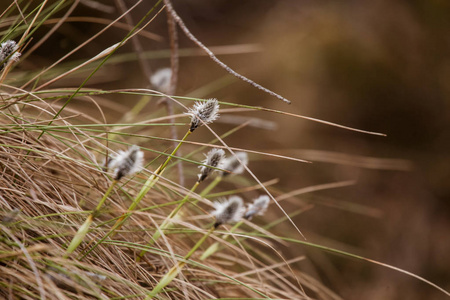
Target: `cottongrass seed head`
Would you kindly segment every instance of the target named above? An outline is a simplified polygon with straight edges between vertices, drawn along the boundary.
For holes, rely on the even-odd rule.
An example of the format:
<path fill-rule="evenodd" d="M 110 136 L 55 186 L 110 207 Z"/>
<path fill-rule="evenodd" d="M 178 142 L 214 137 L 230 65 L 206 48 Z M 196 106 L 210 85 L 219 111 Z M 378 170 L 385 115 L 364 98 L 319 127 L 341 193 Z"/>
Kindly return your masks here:
<path fill-rule="evenodd" d="M 169 68 L 164 68 L 157 70 L 150 78 L 150 82 L 153 87 L 157 90 L 161 92 L 166 94 L 169 92 L 170 88 L 172 74 L 172 70 Z"/>
<path fill-rule="evenodd" d="M 118 155 L 111 159 L 108 165 L 109 168 L 114 169 L 114 180 L 120 180 L 122 177 L 133 174 L 139 171 L 143 168 L 143 162 L 144 154 L 137 145 L 133 145 L 126 151 L 119 151 Z"/>
<path fill-rule="evenodd" d="M 198 127 L 204 124 L 209 124 L 218 119 L 219 115 L 218 113 L 219 109 L 219 104 L 217 99 L 213 98 L 203 102 L 196 102 L 193 107 L 188 110 L 187 115 L 191 116 L 191 125 L 189 130 L 192 132 Z"/>
<path fill-rule="evenodd" d="M 201 162 L 205 165 L 203 166 L 199 166 L 200 170 L 200 172 L 198 175 L 198 182 L 202 182 L 204 180 L 218 168 L 220 168 L 223 160 L 225 156 L 225 152 L 222 149 L 214 148 L 210 150 L 206 156 L 206 159 Z"/>
<path fill-rule="evenodd" d="M 213 203 L 215 210 L 211 213 L 216 219 L 216 223 L 215 221 L 214 227 L 218 228 L 217 227 L 223 224 L 235 223 L 240 221 L 245 213 L 245 209 L 243 201 L 241 197 L 237 196 L 232 196 L 226 200 L 222 201 L 218 201 Z"/>
<path fill-rule="evenodd" d="M 16 42 L 12 40 L 9 40 L 0 44 L 0 63 L 2 63 L 0 67 L 1 71 L 8 63 L 18 61 L 19 57 L 20 57 L 21 53 L 17 52 L 18 48 Z"/>
<path fill-rule="evenodd" d="M 248 208 L 244 216 L 245 219 L 250 220 L 256 215 L 263 215 L 267 209 L 270 201 L 270 199 L 267 195 L 263 195 L 255 199 L 253 203 L 248 205 Z"/>
<path fill-rule="evenodd" d="M 240 174 L 244 173 L 245 167 L 243 167 L 248 165 L 248 156 L 246 152 L 236 152 L 235 155 L 225 159 L 223 164 L 223 168 L 224 170 L 221 175 L 224 176 Z"/>

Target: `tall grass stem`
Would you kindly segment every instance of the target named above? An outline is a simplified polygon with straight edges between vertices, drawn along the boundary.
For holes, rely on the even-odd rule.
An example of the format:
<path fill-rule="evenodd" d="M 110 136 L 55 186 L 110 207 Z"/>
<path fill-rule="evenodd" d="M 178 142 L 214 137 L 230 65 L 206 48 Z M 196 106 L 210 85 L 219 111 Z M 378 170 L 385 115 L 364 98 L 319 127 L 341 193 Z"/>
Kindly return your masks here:
<path fill-rule="evenodd" d="M 219 242 L 216 241 L 209 247 L 204 251 L 200 258 L 200 260 L 204 260 L 213 254 L 218 250 L 220 246 Z M 237 223 L 230 229 L 230 233 L 232 233 L 245 222 L 241 221 Z M 225 234 L 222 236 L 222 240 L 225 241 L 229 238 L 230 235 L 229 234 Z"/>
<path fill-rule="evenodd" d="M 95 217 L 98 215 L 99 211 L 117 183 L 119 181 L 115 180 L 111 183 L 111 184 L 108 189 L 105 193 L 102 198 L 99 202 L 95 209 L 88 217 L 83 224 L 78 230 L 68 247 L 64 256 L 64 257 L 68 257 L 79 246 L 84 239 Z"/>
<path fill-rule="evenodd" d="M 180 273 L 182 269 L 186 264 L 186 262 L 204 242 L 214 231 L 217 228 L 213 225 L 209 230 L 193 247 L 183 259 L 183 261 L 178 261 L 178 263 L 169 270 L 161 279 L 158 283 L 147 296 L 145 299 L 146 300 L 154 299 L 152 298 L 162 291 L 162 289 L 172 282 L 175 277 Z"/>
<path fill-rule="evenodd" d="M 140 191 L 131 204 L 127 210 L 115 223 L 108 233 L 82 256 L 80 259 L 82 259 L 97 247 L 101 243 L 107 238 L 113 236 L 116 232 L 122 225 L 132 214 L 132 213 L 144 197 L 153 187 L 157 182 L 172 158 L 176 153 L 183 143 L 192 132 L 188 130 L 182 139 L 165 161 L 147 180 L 144 184 Z"/>
<path fill-rule="evenodd" d="M 198 180 L 193 186 L 191 189 L 181 201 L 178 205 L 169 215 L 159 227 L 156 231 L 152 237 L 152 238 L 147 244 L 147 246 L 150 246 L 154 244 L 164 232 L 164 231 L 172 226 L 173 226 L 172 219 L 176 217 L 180 210 L 186 202 L 188 202 L 190 198 L 190 195 L 195 192 L 196 189 L 200 183 Z M 141 262 L 140 261 L 147 251 L 146 250 L 142 250 L 136 259 L 137 262 Z"/>

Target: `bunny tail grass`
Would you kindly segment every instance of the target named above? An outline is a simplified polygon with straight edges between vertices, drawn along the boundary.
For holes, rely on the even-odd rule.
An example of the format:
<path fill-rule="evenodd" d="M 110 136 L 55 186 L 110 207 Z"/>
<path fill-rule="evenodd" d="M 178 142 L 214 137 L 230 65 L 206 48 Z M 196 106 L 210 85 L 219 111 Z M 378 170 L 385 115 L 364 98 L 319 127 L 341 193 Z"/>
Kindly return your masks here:
<path fill-rule="evenodd" d="M 258 215 L 263 216 L 266 211 L 270 202 L 270 198 L 266 195 L 262 195 L 254 200 L 254 202 L 248 206 L 247 210 L 243 216 L 243 218 L 250 221 L 254 217 L 252 216 Z M 219 248 L 219 242 L 215 242 L 201 255 L 200 260 L 204 260 L 216 252 Z M 232 233 L 242 225 L 244 221 L 239 221 L 230 229 L 230 233 Z M 223 241 L 227 240 L 230 235 L 226 234 L 222 236 Z"/>
<path fill-rule="evenodd" d="M 114 236 L 117 230 L 120 229 L 124 222 L 129 218 L 140 202 L 144 197 L 153 187 L 158 181 L 160 176 L 162 175 L 165 169 L 172 158 L 177 152 L 183 143 L 192 132 L 193 131 L 188 130 L 180 142 L 175 148 L 162 165 L 160 165 L 156 171 L 150 176 L 144 184 L 140 191 L 131 204 L 128 208 L 126 213 L 119 217 L 107 234 L 85 253 L 83 255 L 80 259 L 82 259 L 95 249 L 99 244 L 103 242 L 106 238 Z"/>
<path fill-rule="evenodd" d="M 165 162 L 155 171 L 155 173 L 150 176 L 144 184 L 140 191 L 127 210 L 127 213 L 123 214 L 116 222 L 113 227 L 114 231 L 107 235 L 114 235 L 115 230 L 118 230 L 126 219 L 127 219 L 132 211 L 134 211 L 137 206 L 144 197 L 153 187 L 157 182 L 172 158 L 177 152 L 183 143 L 191 133 L 191 131 L 187 131 L 185 135 L 177 146 L 167 158 Z"/>

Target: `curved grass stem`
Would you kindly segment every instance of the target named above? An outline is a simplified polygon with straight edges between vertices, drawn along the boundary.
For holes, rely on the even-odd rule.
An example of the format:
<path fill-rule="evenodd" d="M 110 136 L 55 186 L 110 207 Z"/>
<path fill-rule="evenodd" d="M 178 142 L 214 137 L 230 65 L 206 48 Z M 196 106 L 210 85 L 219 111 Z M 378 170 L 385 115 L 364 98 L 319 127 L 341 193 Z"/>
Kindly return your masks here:
<path fill-rule="evenodd" d="M 186 264 L 186 262 L 195 252 L 203 243 L 214 231 L 217 228 L 213 225 L 209 230 L 193 247 L 189 252 L 183 259 L 182 261 L 178 261 L 160 280 L 158 283 L 147 296 L 145 299 L 146 300 L 154 299 L 152 298 L 162 291 L 162 289 L 172 282 L 175 277 L 180 273 L 182 269 Z"/>
<path fill-rule="evenodd" d="M 78 230 L 67 249 L 65 254 L 64 256 L 65 258 L 69 256 L 81 243 L 84 239 L 95 217 L 98 215 L 101 208 L 108 197 L 117 183 L 119 181 L 115 180 L 114 180 L 109 187 L 96 207 L 88 217 L 83 224 Z"/>
<path fill-rule="evenodd" d="M 203 189 L 201 193 L 199 194 L 201 197 L 205 197 L 210 191 L 220 183 L 223 177 L 224 176 L 217 176 L 207 187 Z M 196 200 L 191 203 L 195 204 L 199 201 L 197 200 Z"/>
<path fill-rule="evenodd" d="M 177 152 L 183 143 L 192 132 L 193 131 L 188 130 L 182 139 L 165 161 L 147 180 L 144 184 L 140 191 L 131 204 L 128 208 L 126 213 L 119 217 L 113 226 L 108 233 L 83 255 L 80 259 L 82 259 L 97 247 L 101 243 L 107 238 L 114 235 L 116 232 L 131 215 L 145 195 L 150 191 L 157 182 L 172 158 Z"/>
<path fill-rule="evenodd" d="M 137 206 L 144 197 L 153 187 L 157 182 L 164 171 L 168 164 L 175 155 L 183 143 L 192 132 L 188 130 L 180 142 L 175 148 L 172 152 L 167 158 L 165 162 L 149 177 L 132 203 L 127 210 L 127 212 L 122 217 L 118 219 L 113 227 L 114 231 L 120 228 L 124 221 L 129 217 L 131 212 L 134 211 Z M 115 232 L 110 233 L 113 235 Z"/>
<path fill-rule="evenodd" d="M 190 195 L 195 192 L 196 189 L 200 183 L 198 180 L 193 186 L 191 189 L 181 201 L 178 205 L 169 215 L 164 221 L 154 234 L 152 237 L 152 239 L 148 242 L 146 246 L 150 246 L 154 244 L 164 232 L 166 230 L 173 226 L 172 220 L 177 216 L 180 210 L 186 202 L 188 202 L 190 198 Z M 146 250 L 142 250 L 136 259 L 137 263 L 138 262 L 140 261 L 147 251 Z"/>
<path fill-rule="evenodd" d="M 220 245 L 219 242 L 216 242 L 214 243 L 204 251 L 200 258 L 200 260 L 204 260 L 213 254 L 218 250 Z M 241 221 L 237 223 L 230 229 L 230 233 L 233 233 L 245 222 Z M 222 236 L 222 240 L 226 241 L 228 239 L 230 235 L 229 234 L 225 234 Z"/>

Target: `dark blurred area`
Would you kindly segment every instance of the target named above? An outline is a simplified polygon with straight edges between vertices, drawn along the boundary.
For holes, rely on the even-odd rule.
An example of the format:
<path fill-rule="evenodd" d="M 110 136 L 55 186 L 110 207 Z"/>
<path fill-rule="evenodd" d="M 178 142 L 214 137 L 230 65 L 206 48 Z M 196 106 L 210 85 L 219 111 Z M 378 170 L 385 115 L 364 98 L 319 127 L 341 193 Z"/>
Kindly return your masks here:
<path fill-rule="evenodd" d="M 294 220 L 310 241 L 341 249 L 399 267 L 430 280 L 446 289 L 450 290 L 450 171 L 449 143 L 450 139 L 450 1 L 344 1 L 225 1 L 175 1 L 175 6 L 193 33 L 208 46 L 253 43 L 261 45 L 262 53 L 221 58 L 234 69 L 291 100 L 290 106 L 243 83 L 237 82 L 211 95 L 225 101 L 268 107 L 361 129 L 385 133 L 386 137 L 372 136 L 282 115 L 270 114 L 251 115 L 277 122 L 278 130 L 270 132 L 250 128 L 228 140 L 229 145 L 310 159 L 311 149 L 317 153 L 311 165 L 279 160 L 261 161 L 250 165 L 261 181 L 280 177 L 280 185 L 287 191 L 318 184 L 351 179 L 358 180 L 354 186 L 315 193 L 303 198 L 312 203 L 318 198 L 349 202 L 379 209 L 382 216 L 374 217 L 318 205 Z M 445 295 L 411 277 L 370 264 L 323 254 L 314 249 L 305 249 L 314 264 L 316 275 L 333 290 L 346 299 L 444 299 Z M 205 58 L 182 61 L 180 93 L 192 88 L 186 74 L 194 74 L 198 84 L 225 75 L 224 71 Z M 360 157 L 385 159 L 402 159 L 411 163 L 413 167 L 407 170 L 394 164 L 363 166 L 356 163 Z M 331 163 L 326 160 L 328 153 L 350 155 L 346 161 Z M 293 256 L 305 252 L 304 248 L 293 246 L 283 252 Z M 295 209 L 290 202 L 283 204 L 288 211 Z M 286 224 L 285 230 L 294 231 Z"/>
<path fill-rule="evenodd" d="M 293 219 L 309 241 L 347 251 L 393 265 L 427 279 L 450 291 L 450 146 L 450 2 L 441 0 L 419 1 L 356 1 L 248 0 L 244 1 L 232 0 L 188 1 L 174 0 L 174 7 L 194 35 L 208 47 L 257 43 L 263 51 L 219 56 L 231 68 L 291 100 L 292 104 L 288 105 L 236 79 L 206 93 L 199 93 L 197 89 L 229 75 L 206 56 L 181 57 L 177 95 L 192 95 L 200 97 L 216 97 L 221 101 L 260 106 L 319 119 L 363 130 L 385 133 L 386 137 L 364 134 L 285 115 L 261 112 L 239 114 L 277 123 L 277 129 L 270 131 L 258 128 L 245 128 L 226 140 L 229 146 L 280 154 L 314 161 L 310 164 L 252 156 L 250 167 L 261 181 L 280 178 L 277 187 L 286 192 L 313 185 L 355 179 L 355 185 L 306 195 L 297 202 L 329 201 L 351 203 L 376 209 L 382 214 L 370 215 L 319 205 Z M 294 246 L 281 249 L 288 258 L 306 253 L 311 263 L 298 262 L 299 269 L 311 271 L 332 290 L 346 299 L 444 299 L 445 295 L 422 282 L 404 274 L 368 263 L 330 255 L 311 248 Z M 59 44 L 54 56 L 63 55 L 104 26 L 79 23 L 61 26 L 60 34 L 69 38 L 64 39 L 55 35 L 49 42 Z M 137 61 L 115 65 L 117 77 L 102 83 L 104 88 L 145 87 L 149 82 L 142 74 Z M 162 12 L 147 29 L 161 36 L 161 42 L 139 37 L 146 51 L 169 49 L 166 14 Z M 124 37 L 127 32 L 116 29 L 107 32 L 85 49 L 83 57 L 91 57 Z M 81 5 L 73 14 L 94 16 L 113 19 L 119 12 L 105 13 Z M 148 60 L 153 70 L 171 65 L 167 56 Z M 150 1 L 131 14 L 136 23 L 156 1 Z M 179 29 L 180 48 L 195 47 Z M 213 127 L 220 135 L 236 125 L 216 123 Z M 295 200 L 281 203 L 287 211 L 295 210 Z M 39 68 L 54 61 L 38 60 L 35 64 Z M 287 223 L 277 229 L 295 232 Z M 130 42 L 120 52 L 133 52 Z M 35 54 L 44 56 L 45 47 L 41 47 Z M 125 1 L 128 8 L 136 1 Z M 200 135 L 193 140 L 206 141 Z M 114 7 L 113 2 L 103 1 L 107 5 Z"/>

